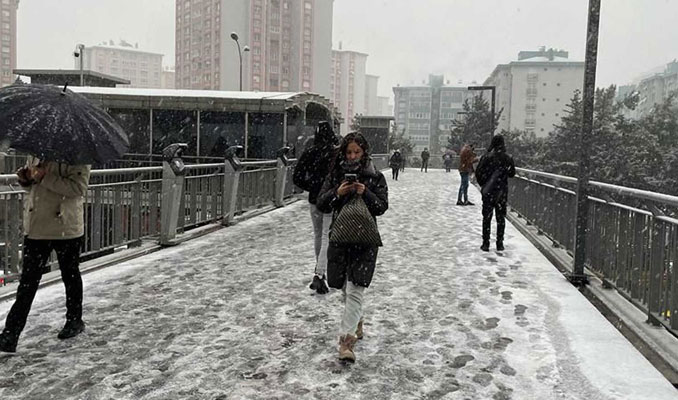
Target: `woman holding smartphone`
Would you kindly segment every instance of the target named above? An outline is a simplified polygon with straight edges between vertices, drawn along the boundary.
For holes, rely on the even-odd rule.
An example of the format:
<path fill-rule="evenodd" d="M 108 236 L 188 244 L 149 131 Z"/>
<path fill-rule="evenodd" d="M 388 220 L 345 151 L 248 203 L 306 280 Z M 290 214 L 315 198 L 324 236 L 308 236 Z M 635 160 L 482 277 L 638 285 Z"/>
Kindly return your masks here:
<path fill-rule="evenodd" d="M 375 168 L 369 156 L 369 145 L 361 133 L 351 132 L 344 137 L 317 200 L 317 207 L 321 212 L 333 212 L 333 223 L 330 229 L 330 240 L 328 252 L 328 283 L 330 287 L 344 290 L 344 311 L 341 324 L 339 343 L 339 359 L 355 362 L 354 346 L 357 340 L 362 338 L 362 312 L 364 292 L 371 282 L 375 268 L 378 249 L 381 243 L 376 224 L 376 217 L 383 214 L 388 208 L 388 188 L 383 174 Z M 349 213 L 349 209 L 363 211 L 368 223 L 360 222 L 349 219 L 347 223 L 337 223 Z M 365 226 L 371 226 L 371 230 L 365 231 Z"/>

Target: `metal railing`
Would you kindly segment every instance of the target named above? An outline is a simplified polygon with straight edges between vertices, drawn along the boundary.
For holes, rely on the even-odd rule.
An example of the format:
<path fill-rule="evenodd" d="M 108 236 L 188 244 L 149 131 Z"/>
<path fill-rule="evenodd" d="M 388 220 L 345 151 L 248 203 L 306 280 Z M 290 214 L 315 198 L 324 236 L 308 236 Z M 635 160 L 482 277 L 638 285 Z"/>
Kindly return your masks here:
<path fill-rule="evenodd" d="M 163 166 L 108 169 L 95 169 L 91 171 L 89 186 L 84 201 L 85 232 L 81 257 L 89 258 L 112 253 L 115 249 L 140 245 L 143 239 L 157 239 L 162 229 L 163 211 Z M 225 175 L 229 173 L 227 163 L 187 164 L 180 197 L 175 234 L 203 225 L 216 222 L 224 217 L 224 205 Z M 23 243 L 23 198 L 26 193 L 18 183 L 16 175 L 0 175 L 0 229 L 0 280 L 6 283 L 17 278 L 21 270 L 21 251 Z M 267 161 L 242 162 L 242 171 L 238 171 L 237 204 L 233 212 L 237 214 L 276 203 L 276 188 L 284 188 L 278 198 L 287 198 L 301 191 L 292 184 L 293 170 L 296 160 L 287 161 L 283 175 L 287 178 L 284 186 L 276 185 L 276 174 L 280 167 L 277 160 Z M 54 264 L 55 259 L 51 259 L 50 265 Z"/>
<path fill-rule="evenodd" d="M 613 287 L 648 315 L 648 320 L 655 324 L 662 324 L 678 335 L 678 317 L 672 318 L 678 311 L 678 273 L 674 270 L 678 257 L 678 197 L 592 181 L 590 187 L 586 258 L 587 268 L 603 280 L 606 287 Z M 571 189 L 576 186 L 576 178 L 517 168 L 518 174 L 510 185 L 509 203 L 511 208 L 553 242 L 555 246 L 563 246 L 571 255 L 574 251 L 576 206 L 576 192 Z"/>

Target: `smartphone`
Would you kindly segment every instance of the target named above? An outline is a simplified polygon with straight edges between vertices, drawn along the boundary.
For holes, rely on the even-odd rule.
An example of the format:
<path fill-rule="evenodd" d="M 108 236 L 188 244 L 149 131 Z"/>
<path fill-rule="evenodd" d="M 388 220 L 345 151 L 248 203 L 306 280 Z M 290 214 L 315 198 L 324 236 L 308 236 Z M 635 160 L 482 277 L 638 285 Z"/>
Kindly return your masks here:
<path fill-rule="evenodd" d="M 349 183 L 353 183 L 357 181 L 357 174 L 352 173 L 348 173 L 344 175 L 344 180 Z"/>

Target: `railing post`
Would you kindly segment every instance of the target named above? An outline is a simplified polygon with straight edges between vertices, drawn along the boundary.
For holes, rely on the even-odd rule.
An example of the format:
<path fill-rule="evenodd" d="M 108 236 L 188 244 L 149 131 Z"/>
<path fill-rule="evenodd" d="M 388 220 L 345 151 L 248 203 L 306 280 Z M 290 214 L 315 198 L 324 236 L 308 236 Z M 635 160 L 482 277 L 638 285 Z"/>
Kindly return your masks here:
<path fill-rule="evenodd" d="M 161 212 L 161 222 L 160 245 L 165 246 L 177 245 L 175 238 L 179 215 L 184 182 L 185 168 L 182 158 L 182 153 L 188 147 L 187 144 L 180 143 L 167 146 L 163 151 L 163 168 L 162 189 Z"/>
<path fill-rule="evenodd" d="M 290 149 L 289 147 L 284 147 L 279 149 L 277 153 L 277 166 L 275 186 L 275 196 L 274 203 L 276 207 L 284 207 L 284 195 L 286 182 L 287 178 L 288 160 L 287 155 Z"/>
<path fill-rule="evenodd" d="M 222 225 L 227 226 L 233 224 L 234 217 L 237 205 L 238 189 L 240 178 L 240 174 L 243 167 L 237 155 L 238 151 L 244 148 L 241 146 L 233 146 L 227 149 L 225 156 L 224 175 L 222 202 Z"/>

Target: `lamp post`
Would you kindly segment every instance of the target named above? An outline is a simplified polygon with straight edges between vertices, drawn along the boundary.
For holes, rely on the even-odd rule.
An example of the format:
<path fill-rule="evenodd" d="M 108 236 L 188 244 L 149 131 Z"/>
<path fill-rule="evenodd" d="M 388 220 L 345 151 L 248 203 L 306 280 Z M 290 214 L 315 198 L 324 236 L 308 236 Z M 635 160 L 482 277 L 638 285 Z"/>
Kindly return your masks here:
<path fill-rule="evenodd" d="M 241 51 L 241 48 L 239 42 L 239 37 L 237 33 L 236 32 L 232 32 L 230 36 L 236 43 L 238 48 L 239 60 L 239 90 L 242 91 L 242 52 L 249 52 L 250 50 L 248 46 L 246 45 Z"/>
<path fill-rule="evenodd" d="M 84 74 L 83 70 L 84 58 L 84 53 L 85 45 L 83 44 L 77 44 L 76 47 L 76 51 L 73 53 L 76 58 L 79 58 L 80 81 L 80 87 L 84 86 Z"/>
<path fill-rule="evenodd" d="M 491 137 L 493 137 L 495 128 L 495 96 L 496 86 L 468 86 L 467 89 L 471 91 L 480 91 L 491 90 L 491 124 L 490 129 Z"/>
<path fill-rule="evenodd" d="M 573 271 L 568 277 L 569 281 L 576 286 L 585 285 L 589 281 L 584 272 L 586 257 L 586 237 L 588 226 L 588 191 L 589 169 L 589 155 L 590 141 L 593 129 L 593 122 L 595 87 L 595 80 L 597 61 L 597 51 L 601 0 L 589 0 L 588 22 L 587 27 L 585 70 L 583 92 L 582 130 L 579 142 L 579 152 L 580 156 L 577 185 L 577 197 L 575 243 L 575 249 Z"/>

